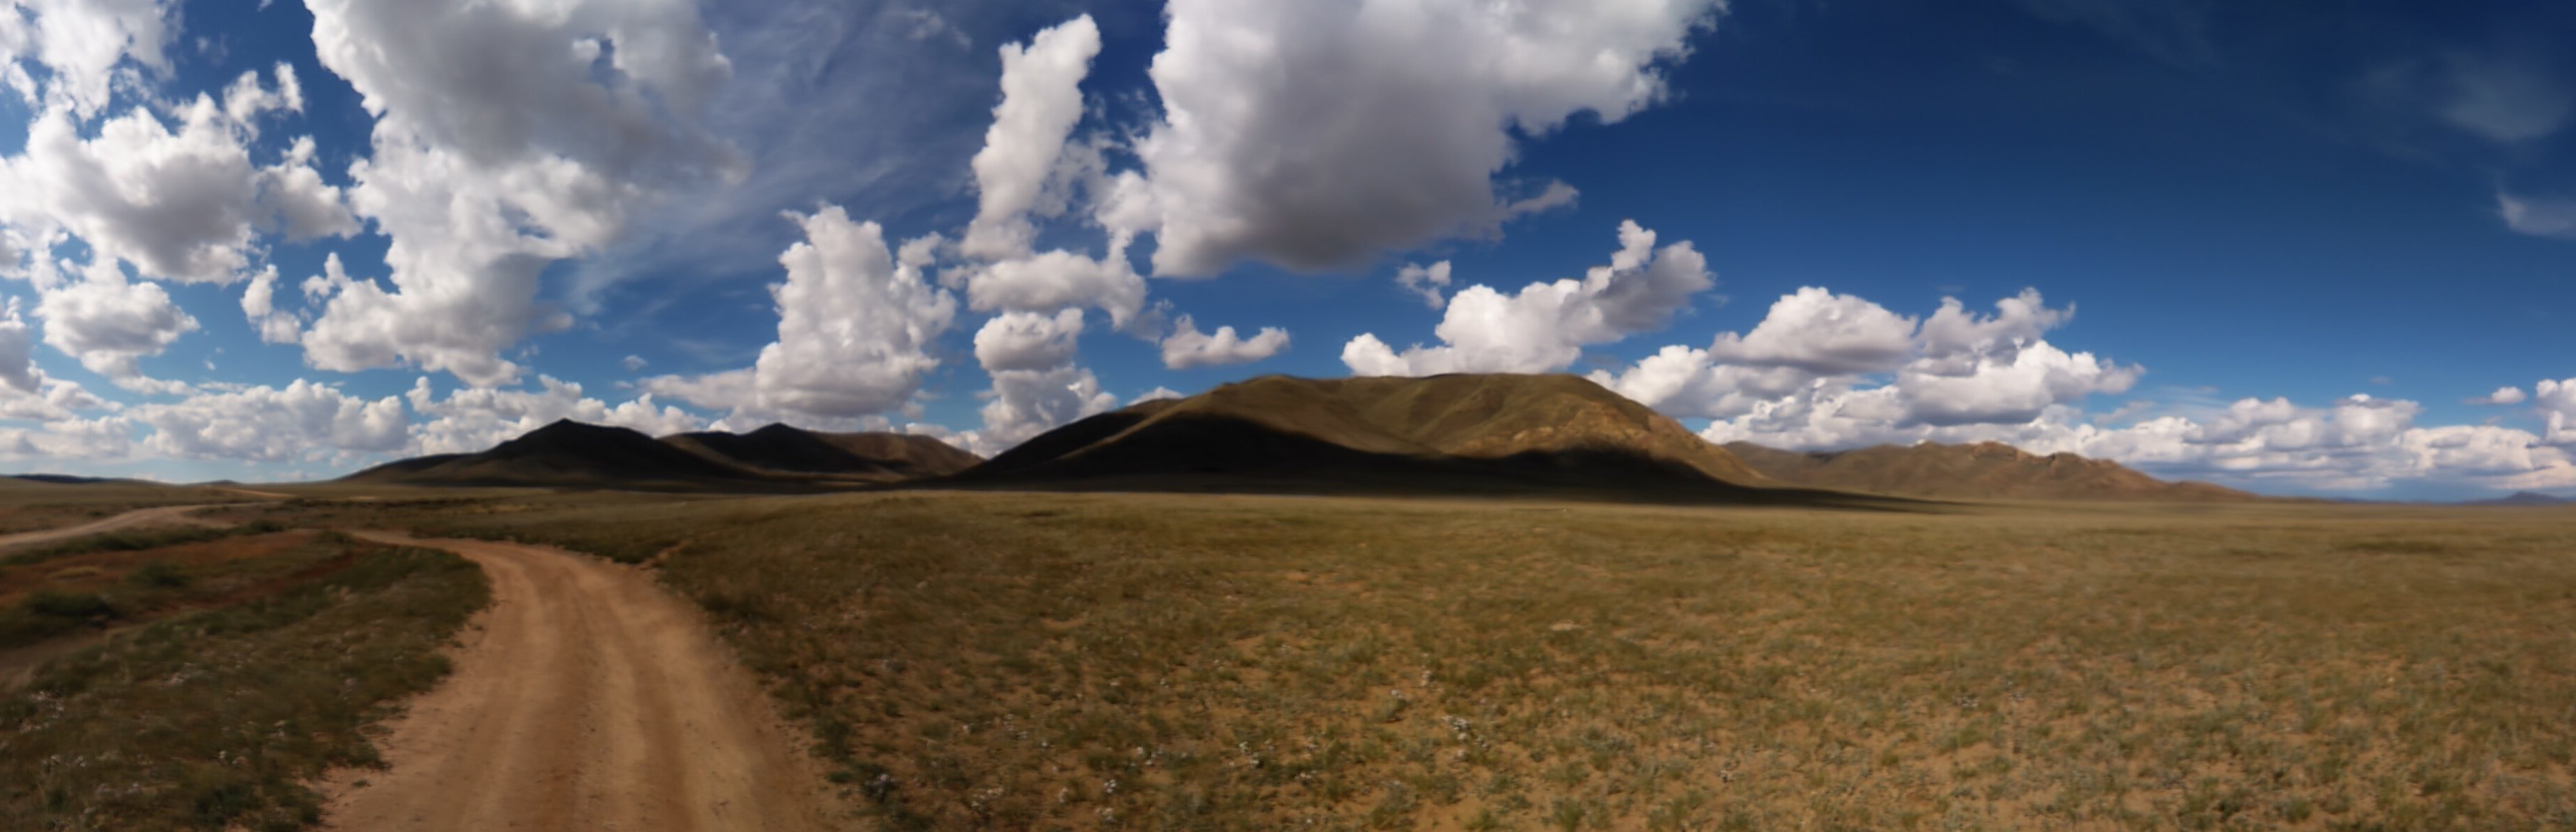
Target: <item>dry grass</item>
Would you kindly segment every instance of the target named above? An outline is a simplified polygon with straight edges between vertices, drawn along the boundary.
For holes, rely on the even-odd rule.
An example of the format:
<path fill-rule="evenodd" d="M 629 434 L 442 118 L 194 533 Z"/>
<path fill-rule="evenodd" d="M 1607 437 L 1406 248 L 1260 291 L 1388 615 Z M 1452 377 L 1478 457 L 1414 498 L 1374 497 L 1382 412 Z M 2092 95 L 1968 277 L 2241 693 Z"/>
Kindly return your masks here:
<path fill-rule="evenodd" d="M 2005 506 L 1920 514 L 1281 498 L 992 494 L 891 494 L 626 505 L 598 496 L 504 498 L 337 515 L 341 521 L 545 541 L 637 559 L 660 553 L 664 580 L 715 613 L 728 637 L 813 733 L 837 774 L 890 828 L 1449 829 L 2480 829 L 2576 827 L 2576 511 L 2456 511 L 2320 506 Z"/>
<path fill-rule="evenodd" d="M 125 483 L 52 484 L 0 478 L 0 535 L 79 525 L 136 509 L 172 505 L 213 504 L 256 500 L 256 496 L 218 488 Z"/>
<path fill-rule="evenodd" d="M 438 649 L 489 596 L 481 572 L 447 552 L 365 545 L 334 535 L 290 533 L 140 552 L 107 552 L 45 565 L 81 571 L 63 581 L 111 581 L 96 612 L 112 616 L 145 609 L 147 598 L 206 607 L 126 630 L 45 663 L 25 689 L 0 693 L 0 828 L 70 830 L 199 829 L 295 830 L 318 821 L 320 797 L 304 784 L 332 765 L 366 765 L 378 759 L 361 729 L 404 695 L 425 689 L 448 670 Z"/>

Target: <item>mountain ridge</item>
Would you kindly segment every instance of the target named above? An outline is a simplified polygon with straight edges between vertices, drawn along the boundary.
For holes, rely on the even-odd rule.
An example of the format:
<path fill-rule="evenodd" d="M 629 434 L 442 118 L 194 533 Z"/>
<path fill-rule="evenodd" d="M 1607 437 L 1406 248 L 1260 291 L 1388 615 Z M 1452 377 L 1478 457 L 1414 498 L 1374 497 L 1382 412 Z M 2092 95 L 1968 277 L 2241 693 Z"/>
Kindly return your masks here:
<path fill-rule="evenodd" d="M 1988 499 L 2216 501 L 2259 499 L 2256 495 L 2203 482 L 2160 480 L 2115 462 L 2066 453 L 2034 454 L 2000 442 L 1950 444 L 1880 445 L 1840 451 L 1799 452 L 1739 441 L 1725 444 L 1730 453 L 1779 481 L 1811 487 L 1933 499 Z"/>
<path fill-rule="evenodd" d="M 1569 375 L 1452 374 L 1418 378 L 1312 379 L 1273 375 L 1227 384 L 1190 398 L 1149 402 L 1087 418 L 1040 435 L 959 475 L 924 484 L 963 487 L 1356 494 L 1557 495 L 1612 497 L 1643 502 L 1798 502 L 1846 498 L 1780 486 L 1663 415 L 1583 378 Z"/>
<path fill-rule="evenodd" d="M 564 419 L 520 435 L 481 452 L 431 455 L 390 462 L 345 476 L 343 482 L 439 486 L 513 486 L 722 491 L 791 491 L 878 484 L 960 471 L 976 457 L 931 438 L 870 434 L 826 434 L 773 424 L 751 434 L 699 432 L 658 439 L 627 428 L 583 423 Z M 873 458 L 864 453 L 875 448 L 890 451 L 887 458 Z"/>
<path fill-rule="evenodd" d="M 659 442 L 713 461 L 779 475 L 822 475 L 885 482 L 956 473 L 982 461 L 980 457 L 926 436 L 885 433 L 835 433 L 814 431 L 773 423 L 747 433 L 700 431 L 660 437 Z"/>

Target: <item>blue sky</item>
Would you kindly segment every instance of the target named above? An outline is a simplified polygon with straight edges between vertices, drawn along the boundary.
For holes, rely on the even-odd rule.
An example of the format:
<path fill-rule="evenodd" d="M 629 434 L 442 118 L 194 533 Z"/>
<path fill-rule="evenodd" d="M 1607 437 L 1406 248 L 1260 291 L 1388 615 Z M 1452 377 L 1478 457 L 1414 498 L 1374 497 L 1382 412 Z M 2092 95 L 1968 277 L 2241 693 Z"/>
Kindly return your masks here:
<path fill-rule="evenodd" d="M 2536 4 L 2347 4 L 2334 16 L 2218 2 L 1483 2 L 868 3 L 496 2 L 470 8 L 335 0 L 61 4 L 0 1 L 0 220 L 0 453 L 7 468 L 197 479 L 320 478 L 407 454 L 474 449 L 563 416 L 663 432 L 767 423 L 929 432 L 988 453 L 1088 412 L 1264 373 L 1576 372 L 1659 408 L 1710 437 L 1813 449 L 1914 441 L 2000 441 L 2277 493 L 2443 498 L 2576 489 L 2576 130 L 2576 11 Z"/>

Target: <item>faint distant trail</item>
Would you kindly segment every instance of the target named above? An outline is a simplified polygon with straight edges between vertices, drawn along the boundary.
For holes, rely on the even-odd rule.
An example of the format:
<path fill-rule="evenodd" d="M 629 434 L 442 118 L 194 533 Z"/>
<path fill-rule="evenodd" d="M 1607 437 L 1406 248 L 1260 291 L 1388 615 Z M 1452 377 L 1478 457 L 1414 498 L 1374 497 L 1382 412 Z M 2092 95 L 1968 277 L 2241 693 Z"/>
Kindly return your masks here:
<path fill-rule="evenodd" d="M 188 516 L 187 512 L 215 506 L 211 505 L 167 506 L 134 510 L 82 525 L 5 535 L 0 535 L 0 548 L 46 542 L 140 526 L 177 524 L 219 526 L 223 524 Z"/>
<path fill-rule="evenodd" d="M 389 533 L 363 532 L 366 540 L 449 549 L 480 565 L 492 580 L 493 603 L 464 634 L 452 675 L 412 702 L 380 742 L 389 770 L 336 772 L 322 788 L 331 797 L 325 824 L 345 830 L 822 830 L 836 828 L 827 788 L 751 677 L 707 632 L 694 608 L 672 597 L 635 570 L 555 549 L 471 540 L 417 540 Z"/>

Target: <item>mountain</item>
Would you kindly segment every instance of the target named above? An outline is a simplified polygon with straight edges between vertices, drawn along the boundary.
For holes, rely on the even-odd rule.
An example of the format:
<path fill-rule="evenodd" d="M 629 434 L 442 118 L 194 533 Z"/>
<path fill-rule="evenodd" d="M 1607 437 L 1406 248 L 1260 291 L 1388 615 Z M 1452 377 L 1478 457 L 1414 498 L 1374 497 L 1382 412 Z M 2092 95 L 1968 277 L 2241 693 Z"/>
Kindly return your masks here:
<path fill-rule="evenodd" d="M 763 476 L 741 466 L 715 461 L 665 444 L 634 430 L 561 420 L 479 453 L 435 455 L 393 462 L 350 475 L 344 481 L 365 483 L 426 485 L 621 487 L 681 487 L 714 483 L 759 481 Z"/>
<path fill-rule="evenodd" d="M 1808 487 L 1934 499 L 2141 500 L 2203 501 L 2252 499 L 2255 495 L 2201 482 L 2164 482 L 2119 464 L 2066 453 L 2035 455 L 2002 443 L 1885 445 L 1840 452 L 1794 452 L 1743 442 L 1728 443 L 1725 450 L 1777 481 Z"/>
<path fill-rule="evenodd" d="M 929 438 L 884 434 L 831 434 L 774 424 L 744 435 L 716 432 L 682 434 L 657 440 L 634 430 L 561 420 L 479 453 L 434 455 L 393 462 L 350 475 L 344 482 L 414 485 L 580 487 L 656 490 L 789 491 L 878 483 L 953 473 L 975 464 L 977 457 Z"/>
<path fill-rule="evenodd" d="M 2485 500 L 2467 501 L 2461 505 L 2482 506 L 2553 506 L 2576 505 L 2576 498 L 2560 497 L 2537 492 L 2521 491 L 2504 497 Z"/>
<path fill-rule="evenodd" d="M 109 478 L 47 473 L 28 473 L 30 474 L 8 475 L 6 479 L 31 483 L 51 485 L 89 485 L 108 484 L 131 485 L 162 485 L 164 484 L 128 478 Z"/>
<path fill-rule="evenodd" d="M 981 462 L 981 458 L 930 437 L 888 433 L 829 433 L 809 431 L 781 424 L 772 424 L 746 434 L 722 432 L 695 432 L 663 437 L 659 442 L 711 461 L 778 475 L 819 475 L 858 481 L 888 482 L 958 473 Z"/>
<path fill-rule="evenodd" d="M 1807 502 L 1845 500 L 1846 496 L 1784 488 L 1670 419 L 1578 376 L 1453 374 L 1426 378 L 1360 378 L 1329 380 L 1268 376 L 1220 387 L 1188 399 L 1152 401 L 1078 421 L 1032 439 L 938 485 L 1064 488 L 1112 490 L 1595 496 L 1666 502 Z"/>

